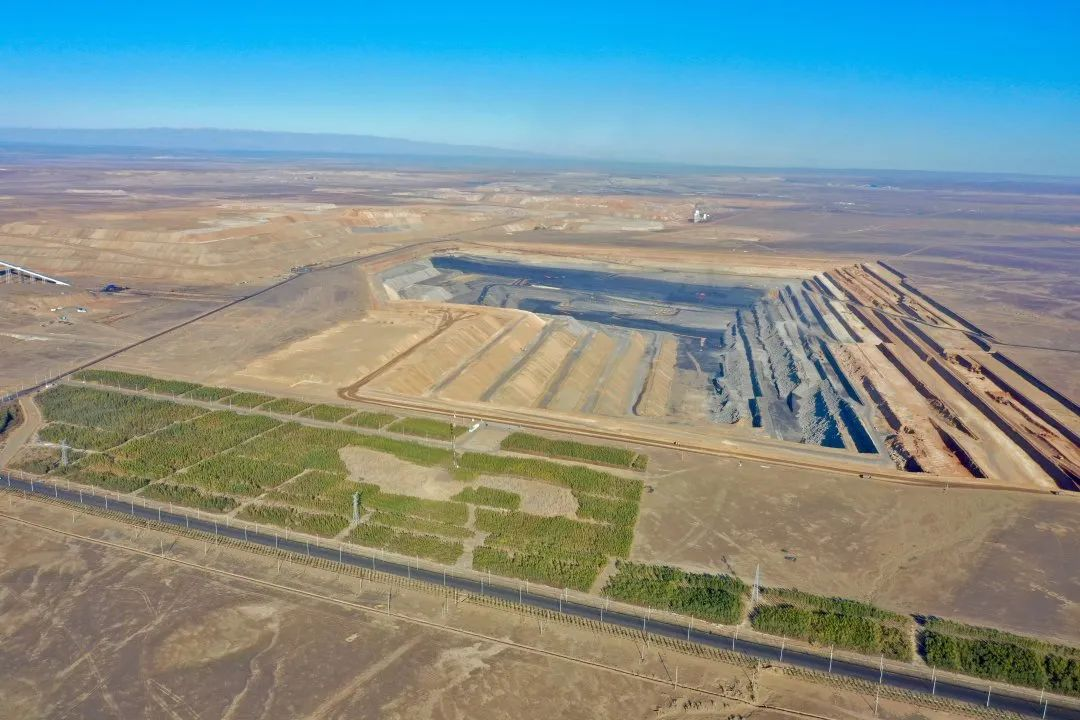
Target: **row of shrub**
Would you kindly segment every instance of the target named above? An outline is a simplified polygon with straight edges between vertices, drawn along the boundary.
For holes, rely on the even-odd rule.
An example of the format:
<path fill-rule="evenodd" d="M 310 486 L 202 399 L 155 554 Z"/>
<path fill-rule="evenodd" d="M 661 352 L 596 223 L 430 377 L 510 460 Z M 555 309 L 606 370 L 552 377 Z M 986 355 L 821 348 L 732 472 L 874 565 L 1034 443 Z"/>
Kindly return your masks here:
<path fill-rule="evenodd" d="M 52 422 L 39 429 L 37 435 L 40 440 L 57 444 L 66 443 L 71 447 L 76 448 L 101 451 L 117 446 L 126 439 L 124 435 L 116 431 L 57 422 Z"/>
<path fill-rule="evenodd" d="M 264 460 L 257 460 L 243 455 L 236 451 L 228 451 L 198 463 L 184 471 L 170 476 L 170 481 L 191 485 L 213 492 L 249 497 L 257 496 L 267 489 L 276 487 L 300 472 L 298 468 Z"/>
<path fill-rule="evenodd" d="M 401 555 L 421 557 L 445 564 L 452 564 L 460 558 L 464 551 L 463 542 L 440 538 L 432 535 L 413 533 L 385 526 L 365 522 L 353 529 L 349 535 L 349 541 L 366 546 L 384 549 Z"/>
<path fill-rule="evenodd" d="M 603 590 L 604 594 L 614 599 L 663 610 L 667 610 L 718 623 L 735 624 L 742 621 L 749 593 L 749 587 L 736 577 L 717 574 L 691 573 L 677 568 L 620 561 L 617 565 L 617 572 L 609 578 Z"/>
<path fill-rule="evenodd" d="M 140 493 L 141 496 L 156 500 L 217 512 L 228 512 L 237 507 L 239 503 L 233 498 L 227 496 L 204 492 L 191 486 L 165 483 L 155 483 L 146 486 Z"/>
<path fill-rule="evenodd" d="M 911 630 L 910 618 L 904 625 L 880 621 L 860 615 L 818 610 L 787 604 L 774 605 L 762 605 L 756 608 L 751 617 L 751 624 L 756 629 L 769 634 L 800 639 L 815 644 L 830 646 L 871 654 L 882 654 L 887 657 L 904 661 L 912 659 Z"/>
<path fill-rule="evenodd" d="M 639 506 L 637 502 L 575 492 L 574 495 L 578 503 L 577 517 L 585 518 L 630 528 L 634 527 L 638 516 Z"/>
<path fill-rule="evenodd" d="M 452 525 L 464 526 L 468 518 L 468 509 L 465 504 L 458 502 L 434 500 L 399 494 L 385 493 L 376 485 L 368 483 L 359 483 L 354 485 L 360 492 L 360 503 L 363 507 L 400 515 L 408 515 Z"/>
<path fill-rule="evenodd" d="M 603 495 L 636 501 L 640 498 L 643 487 L 641 480 L 620 477 L 610 473 L 578 465 L 568 465 L 539 459 L 499 456 L 481 453 L 466 452 L 457 460 L 462 467 L 482 474 L 515 476 L 560 485 L 581 493 Z"/>
<path fill-rule="evenodd" d="M 477 507 L 475 519 L 475 529 L 490 533 L 485 544 L 538 553 L 546 552 L 559 556 L 590 555 L 594 554 L 624 557 L 629 553 L 632 537 L 632 528 L 575 520 L 559 516 L 551 517 L 534 515 L 518 511 L 500 511 Z"/>
<path fill-rule="evenodd" d="M 191 419 L 205 413 L 201 408 L 166 401 L 140 397 L 89 387 L 59 385 L 37 395 L 35 399 L 46 421 L 112 432 L 124 440 L 156 431 L 173 423 Z"/>
<path fill-rule="evenodd" d="M 520 507 L 521 501 L 520 495 L 513 492 L 482 486 L 466 487 L 452 498 L 453 500 L 466 503 L 510 510 L 516 510 Z"/>
<path fill-rule="evenodd" d="M 278 398 L 259 406 L 259 410 L 269 412 L 280 414 L 299 415 L 312 407 L 312 403 L 286 398 Z"/>
<path fill-rule="evenodd" d="M 642 470 L 646 468 L 648 460 L 647 456 L 638 454 L 628 449 L 611 446 L 590 444 L 567 440 L 558 440 L 522 432 L 514 432 L 502 440 L 500 447 L 504 450 L 516 452 L 536 454 L 565 459 Z"/>
<path fill-rule="evenodd" d="M 393 513 L 382 511 L 376 511 L 363 521 L 381 525 L 449 538 L 462 539 L 470 538 L 474 535 L 472 531 L 460 525 L 449 524 L 416 516 Z"/>
<path fill-rule="evenodd" d="M 171 425 L 155 433 L 134 439 L 112 451 L 118 465 L 131 474 L 154 479 L 158 479 L 213 456 L 236 445 L 245 440 L 270 430 L 278 424 L 275 420 L 264 416 L 239 414 L 217 410 L 189 421 Z"/>
<path fill-rule="evenodd" d="M 930 617 L 926 621 L 922 640 L 924 659 L 931 665 L 985 678 L 1050 690 L 1054 692 L 1080 696 L 1080 649 L 1047 643 L 1039 640 L 987 628 L 980 628 Z"/>
<path fill-rule="evenodd" d="M 601 554 L 560 555 L 549 553 L 539 553 L 517 550 L 512 550 L 484 545 L 474 549 L 472 567 L 477 570 L 490 572 L 504 576 L 512 577 L 557 587 L 588 591 L 607 561 L 607 557 Z"/>
<path fill-rule="evenodd" d="M 453 437 L 459 436 L 467 430 L 467 426 L 459 425 L 453 425 L 449 422 L 430 418 L 416 417 L 407 417 L 399 420 L 385 428 L 391 432 L 438 440 L 448 441 Z"/>
<path fill-rule="evenodd" d="M 353 409 L 336 405 L 322 404 L 315 404 L 297 414 L 302 417 L 306 417 L 324 422 L 340 422 L 354 413 Z"/>
<path fill-rule="evenodd" d="M 266 499 L 285 503 L 316 511 L 334 513 L 346 518 L 352 518 L 352 496 L 358 489 L 357 484 L 351 481 L 344 474 L 315 470 L 309 470 L 289 482 L 267 493 Z"/>
<path fill-rule="evenodd" d="M 338 514 L 306 512 L 295 508 L 264 504 L 251 504 L 240 510 L 238 517 L 253 522 L 271 524 L 324 537 L 333 537 L 345 529 L 349 523 L 347 518 Z"/>
<path fill-rule="evenodd" d="M 95 369 L 88 369 L 77 372 L 72 376 L 77 380 L 121 388 L 147 391 L 155 393 L 180 396 L 200 388 L 199 384 L 184 381 L 160 379 L 148 376 L 118 371 Z"/>

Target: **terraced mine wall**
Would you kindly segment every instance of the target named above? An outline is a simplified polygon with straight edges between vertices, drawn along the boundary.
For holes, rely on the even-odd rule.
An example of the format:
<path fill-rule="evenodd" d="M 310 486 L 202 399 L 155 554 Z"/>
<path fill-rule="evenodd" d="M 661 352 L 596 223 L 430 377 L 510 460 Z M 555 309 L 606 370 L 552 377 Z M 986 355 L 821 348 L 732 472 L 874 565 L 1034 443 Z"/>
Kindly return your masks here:
<path fill-rule="evenodd" d="M 1007 436 L 1013 442 L 1025 452 L 1060 488 L 1075 491 L 1080 489 L 1080 484 L 1074 476 L 1063 469 L 1040 449 L 1025 435 L 1021 433 L 990 406 L 988 402 L 959 379 L 935 358 L 930 358 L 928 363 L 935 371 L 940 376 Z"/>
<path fill-rule="evenodd" d="M 1080 406 L 1032 374 L 999 351 L 993 351 L 992 356 L 1022 378 L 1076 414 L 1080 415 Z"/>
<path fill-rule="evenodd" d="M 466 304 L 503 312 L 524 312 L 535 321 L 473 340 L 474 349 L 456 341 L 462 331 L 451 327 L 433 347 L 459 347 L 460 359 L 440 377 L 434 366 L 420 377 L 411 372 L 419 363 L 408 363 L 382 381 L 388 390 L 452 399 L 474 400 L 512 407 L 533 407 L 595 415 L 637 415 L 686 422 L 750 425 L 780 439 L 852 450 L 861 453 L 882 453 L 884 445 L 870 420 L 872 412 L 833 351 L 857 335 L 835 307 L 822 299 L 837 295 L 826 283 L 749 277 L 745 287 L 736 275 L 718 275 L 716 286 L 697 280 L 708 276 L 677 272 L 638 276 L 587 268 L 554 267 L 475 256 L 440 255 L 424 261 L 414 260 L 382 273 L 388 295 L 406 299 L 448 297 L 452 307 Z M 511 332 L 519 337 L 508 345 Z"/>

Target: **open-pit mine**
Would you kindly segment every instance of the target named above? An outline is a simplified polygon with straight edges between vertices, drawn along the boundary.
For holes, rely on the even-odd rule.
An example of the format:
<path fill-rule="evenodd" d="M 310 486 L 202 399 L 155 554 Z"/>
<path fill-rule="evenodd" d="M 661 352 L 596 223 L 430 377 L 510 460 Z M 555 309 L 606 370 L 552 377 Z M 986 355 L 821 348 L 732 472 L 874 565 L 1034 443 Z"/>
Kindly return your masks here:
<path fill-rule="evenodd" d="M 482 254 L 443 252 L 376 270 L 373 283 L 379 306 L 399 331 L 388 336 L 385 354 L 341 394 L 348 399 L 390 402 L 394 396 L 437 401 L 464 414 L 497 415 L 499 409 L 528 412 L 529 416 L 595 428 L 600 418 L 630 418 L 663 431 L 737 431 L 740 439 L 762 438 L 834 449 L 846 458 L 888 464 L 905 472 L 1031 487 L 1076 489 L 1080 466 L 1076 435 L 1064 420 L 1076 409 L 993 346 L 993 338 L 911 285 L 903 275 L 883 263 L 870 262 L 793 274 L 787 269 L 770 274 L 766 268 L 698 270 L 662 269 L 516 253 Z"/>

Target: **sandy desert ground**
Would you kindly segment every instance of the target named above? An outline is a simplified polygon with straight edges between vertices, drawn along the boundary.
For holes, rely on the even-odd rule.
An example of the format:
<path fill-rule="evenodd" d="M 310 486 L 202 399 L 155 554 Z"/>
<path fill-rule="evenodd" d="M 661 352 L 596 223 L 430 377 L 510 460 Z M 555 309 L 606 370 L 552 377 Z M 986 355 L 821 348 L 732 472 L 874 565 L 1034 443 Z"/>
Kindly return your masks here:
<path fill-rule="evenodd" d="M 201 544 L 80 515 L 73 524 L 67 512 L 33 501 L 0 499 L 6 543 L 0 554 L 0 657 L 8 669 L 0 679 L 6 717 L 324 718 L 503 718 L 526 717 L 727 718 L 864 717 L 873 711 L 875 697 L 798 680 L 775 669 L 748 670 L 549 622 L 540 633 L 536 620 L 465 603 L 444 608 L 439 597 L 393 587 L 391 615 L 384 614 L 387 586 L 286 564 L 280 571 L 272 560 L 228 550 L 204 553 Z M 880 700 L 879 718 L 966 718 L 887 699 Z M 152 557 L 163 541 L 170 559 Z M 294 587 L 326 599 L 297 594 Z M 64 535 L 40 526 L 63 528 Z"/>
<path fill-rule="evenodd" d="M 442 417 L 487 418 L 498 428 L 468 441 L 494 447 L 509 425 L 631 446 L 652 456 L 631 558 L 751 577 L 759 564 L 767 583 L 871 601 L 904 612 L 927 612 L 1075 643 L 1080 639 L 1080 561 L 1073 552 L 1080 497 L 1071 490 L 1080 467 L 1079 287 L 1080 187 L 1071 180 L 889 173 L 609 171 L 390 169 L 349 161 L 86 155 L 75 158 L 7 150 L 0 151 L 0 259 L 69 282 L 65 287 L 0 274 L 0 397 L 89 364 L 305 400 Z M 675 694 L 635 678 L 425 628 L 369 617 L 3 522 L 27 552 L 3 552 L 5 658 L 32 657 L 34 662 L 0 682 L 26 716 L 165 714 L 176 717 L 530 717 L 541 711 L 568 717 L 787 717 L 782 711 Z M 700 281 L 746 293 L 728 305 L 578 289 L 434 267 L 433 257 L 493 261 L 694 288 Z M 760 680 L 774 704 L 835 718 L 866 715 L 865 702 L 777 677 Z M 351 450 L 342 457 L 356 475 L 382 475 L 399 492 L 444 498 L 443 480 Z M 566 633 L 544 638 L 569 653 L 630 659 L 637 651 Z M 500 637 L 529 632 L 515 620 L 472 607 L 474 625 Z M 536 513 L 572 514 L 572 496 L 524 493 Z M 739 679 L 729 669 L 697 668 L 702 688 Z M 34 432 L 15 432 L 0 457 L 6 461 Z M 712 214 L 705 224 L 688 222 L 696 205 Z M 304 670 L 314 657 L 328 669 L 318 678 Z M 91 602 L 108 587 L 118 603 Z"/>

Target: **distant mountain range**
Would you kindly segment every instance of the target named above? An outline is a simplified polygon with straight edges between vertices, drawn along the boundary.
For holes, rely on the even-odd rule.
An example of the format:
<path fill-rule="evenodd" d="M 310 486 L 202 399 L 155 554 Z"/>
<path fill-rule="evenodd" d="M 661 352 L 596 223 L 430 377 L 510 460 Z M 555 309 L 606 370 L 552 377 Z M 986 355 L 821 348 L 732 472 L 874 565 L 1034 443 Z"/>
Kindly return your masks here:
<path fill-rule="evenodd" d="M 80 129 L 0 128 L 0 143 L 94 147 L 152 148 L 174 151 L 180 150 L 226 152 L 285 152 L 378 155 L 407 155 L 453 157 L 508 158 L 543 158 L 539 154 L 491 147 L 447 144 L 365 135 L 308 133 L 215 129 L 144 128 L 132 129 Z"/>

